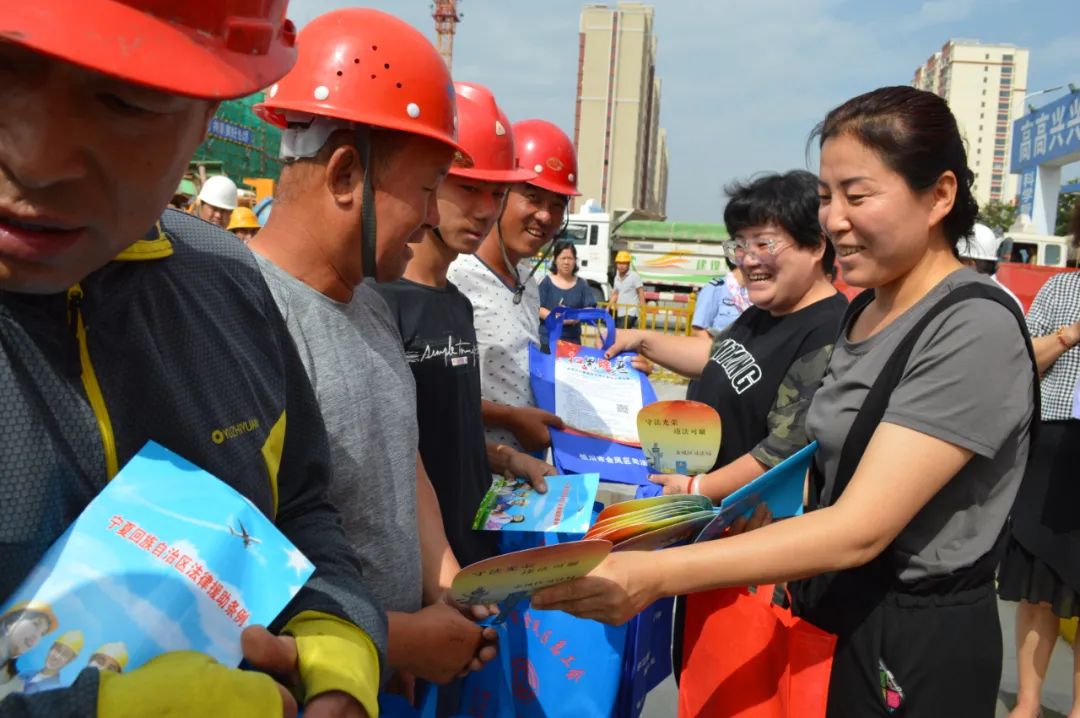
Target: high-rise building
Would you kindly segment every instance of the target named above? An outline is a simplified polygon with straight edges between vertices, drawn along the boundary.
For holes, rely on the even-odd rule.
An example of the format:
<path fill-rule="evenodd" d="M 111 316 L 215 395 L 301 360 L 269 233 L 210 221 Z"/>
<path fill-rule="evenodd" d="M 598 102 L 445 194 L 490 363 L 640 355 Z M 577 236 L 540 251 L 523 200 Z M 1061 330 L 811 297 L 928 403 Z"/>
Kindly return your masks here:
<path fill-rule="evenodd" d="M 639 217 L 660 218 L 665 217 L 668 162 L 665 133 L 660 127 L 661 82 L 655 71 L 657 43 L 653 33 L 653 8 L 638 2 L 621 2 L 617 5 L 587 5 L 582 9 L 580 21 L 578 83 L 574 135 L 579 165 L 579 186 L 584 199 L 593 198 L 605 209 L 619 212 L 631 210 Z"/>
<path fill-rule="evenodd" d="M 916 69 L 912 85 L 939 95 L 948 103 L 966 140 L 969 165 L 975 174 L 974 194 L 981 207 L 991 201 L 1010 203 L 1017 197 L 1017 176 L 1009 174 L 1012 123 L 1025 113 L 1029 51 L 1009 44 L 984 44 L 977 41 L 953 39 L 949 41 L 922 66 Z"/>

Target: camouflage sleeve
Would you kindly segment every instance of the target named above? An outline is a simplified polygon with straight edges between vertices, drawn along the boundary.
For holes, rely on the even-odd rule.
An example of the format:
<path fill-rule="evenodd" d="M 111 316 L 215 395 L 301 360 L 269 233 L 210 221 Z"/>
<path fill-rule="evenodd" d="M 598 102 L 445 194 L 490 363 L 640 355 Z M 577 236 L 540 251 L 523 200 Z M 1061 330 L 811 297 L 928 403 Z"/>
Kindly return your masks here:
<path fill-rule="evenodd" d="M 820 385 L 831 355 L 833 345 L 827 345 L 800 357 L 792 364 L 780 385 L 776 398 L 767 419 L 769 434 L 750 451 L 751 455 L 765 466 L 773 467 L 803 448 L 808 442 L 805 423 L 808 410 L 813 396 Z"/>

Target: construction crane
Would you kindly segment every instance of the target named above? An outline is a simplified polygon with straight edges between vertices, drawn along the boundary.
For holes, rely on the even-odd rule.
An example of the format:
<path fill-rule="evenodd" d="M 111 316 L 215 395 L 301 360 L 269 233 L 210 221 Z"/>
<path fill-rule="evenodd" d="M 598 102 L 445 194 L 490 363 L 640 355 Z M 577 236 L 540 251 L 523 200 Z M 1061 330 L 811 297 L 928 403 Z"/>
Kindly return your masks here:
<path fill-rule="evenodd" d="M 435 21 L 436 31 L 438 36 L 437 47 L 445 62 L 448 69 L 452 69 L 453 41 L 457 23 L 465 16 L 457 11 L 458 0 L 435 0 L 432 4 L 432 16 Z"/>

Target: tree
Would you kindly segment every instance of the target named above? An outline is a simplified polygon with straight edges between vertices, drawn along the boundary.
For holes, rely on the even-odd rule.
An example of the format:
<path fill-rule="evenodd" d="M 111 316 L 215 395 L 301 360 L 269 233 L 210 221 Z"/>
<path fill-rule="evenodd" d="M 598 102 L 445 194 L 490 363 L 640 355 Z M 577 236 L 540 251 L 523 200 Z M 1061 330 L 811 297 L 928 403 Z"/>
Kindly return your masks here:
<path fill-rule="evenodd" d="M 995 201 L 991 201 L 982 207 L 979 212 L 976 220 L 996 231 L 1005 232 L 1013 225 L 1016 219 L 1018 208 L 1016 205 L 1003 203 Z"/>
<path fill-rule="evenodd" d="M 1076 193 L 1060 193 L 1058 200 L 1055 234 L 1059 236 L 1063 236 L 1069 233 L 1069 223 L 1074 208 L 1080 196 Z M 1080 182 L 1080 180 L 1075 178 L 1066 184 L 1074 184 Z"/>

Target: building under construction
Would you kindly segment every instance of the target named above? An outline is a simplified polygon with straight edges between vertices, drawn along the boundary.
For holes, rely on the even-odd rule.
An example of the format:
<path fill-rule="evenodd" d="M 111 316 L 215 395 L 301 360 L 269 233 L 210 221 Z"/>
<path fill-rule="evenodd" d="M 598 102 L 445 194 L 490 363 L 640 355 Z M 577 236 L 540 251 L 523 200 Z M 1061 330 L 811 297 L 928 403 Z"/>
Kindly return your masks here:
<path fill-rule="evenodd" d="M 279 129 L 261 120 L 254 114 L 253 106 L 264 100 L 264 93 L 260 92 L 250 96 L 222 103 L 211 123 L 207 138 L 198 149 L 191 164 L 191 174 L 193 179 L 215 174 L 225 174 L 241 185 L 246 184 L 260 196 L 272 191 L 272 184 L 263 185 L 245 180 L 266 180 L 277 181 L 283 164 L 278 158 L 281 134 Z"/>

